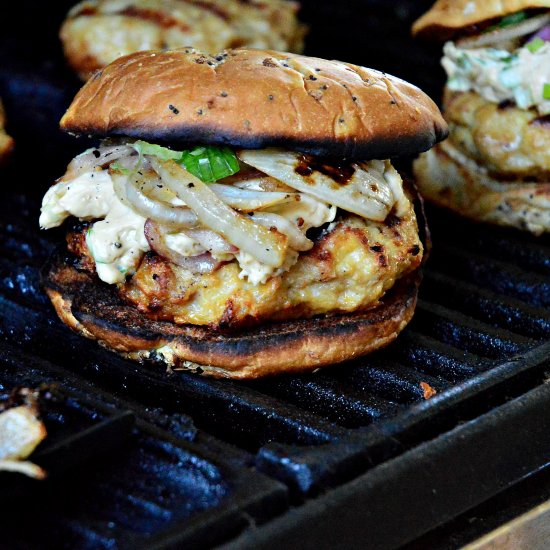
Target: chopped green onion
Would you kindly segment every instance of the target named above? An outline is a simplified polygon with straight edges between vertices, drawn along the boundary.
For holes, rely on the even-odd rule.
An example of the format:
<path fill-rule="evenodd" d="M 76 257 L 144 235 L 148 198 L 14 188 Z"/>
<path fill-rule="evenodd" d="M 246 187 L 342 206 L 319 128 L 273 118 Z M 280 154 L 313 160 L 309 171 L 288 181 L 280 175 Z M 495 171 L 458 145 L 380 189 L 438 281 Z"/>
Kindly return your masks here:
<path fill-rule="evenodd" d="M 526 48 L 532 53 L 534 53 L 541 49 L 546 43 L 544 40 L 539 37 L 537 37 L 532 40 L 526 44 Z"/>
<path fill-rule="evenodd" d="M 154 156 L 161 161 L 173 160 L 182 165 L 191 173 L 206 183 L 212 183 L 236 173 L 240 170 L 238 159 L 232 150 L 227 147 L 216 147 L 212 146 L 198 147 L 192 150 L 176 151 L 156 144 L 152 144 L 141 140 L 138 140 L 131 145 L 139 154 L 141 159 L 143 155 L 149 155 Z M 115 170 L 127 176 L 131 171 L 115 163 L 110 166 Z M 142 163 L 139 161 L 138 166 Z"/>
<path fill-rule="evenodd" d="M 171 149 L 159 145 L 146 142 L 147 141 L 138 140 L 131 145 L 140 155 L 152 155 L 158 158 L 163 161 L 172 160 L 180 161 L 182 157 L 182 152 L 175 151 Z"/>
<path fill-rule="evenodd" d="M 543 86 L 543 91 L 542 96 L 543 94 L 543 99 L 548 100 L 550 100 L 550 83 L 545 83 Z"/>
<path fill-rule="evenodd" d="M 511 14 L 502 18 L 498 23 L 487 28 L 484 32 L 491 32 L 495 30 L 503 28 L 514 25 L 523 21 L 529 17 L 526 11 L 521 11 L 516 13 Z"/>
<path fill-rule="evenodd" d="M 200 147 L 190 151 L 184 151 L 180 163 L 184 165 L 187 170 L 205 183 L 211 183 L 219 180 L 236 173 L 240 170 L 238 159 L 231 149 L 224 147 Z"/>

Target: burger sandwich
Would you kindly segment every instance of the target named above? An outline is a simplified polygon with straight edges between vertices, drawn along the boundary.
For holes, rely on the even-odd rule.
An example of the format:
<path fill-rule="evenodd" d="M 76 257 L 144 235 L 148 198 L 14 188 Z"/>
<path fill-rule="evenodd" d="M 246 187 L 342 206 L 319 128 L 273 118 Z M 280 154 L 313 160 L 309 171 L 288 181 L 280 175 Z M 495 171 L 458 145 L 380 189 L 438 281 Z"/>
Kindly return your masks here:
<path fill-rule="evenodd" d="M 60 35 L 66 58 L 73 69 L 85 80 L 118 57 L 142 50 L 157 49 L 172 49 L 187 46 L 192 46 L 204 52 L 214 53 L 226 48 L 249 47 L 298 52 L 302 51 L 306 26 L 300 23 L 297 17 L 300 3 L 290 0 L 84 0 L 75 5 L 69 12 L 60 30 Z"/>
<path fill-rule="evenodd" d="M 250 378 L 276 373 L 309 370 L 361 356 L 393 341 L 413 316 L 423 250 L 411 196 L 388 158 L 422 152 L 446 136 L 447 128 L 435 104 L 416 87 L 383 73 L 350 64 L 266 50 L 236 49 L 209 57 L 190 48 L 163 52 L 139 52 L 117 60 L 83 86 L 60 123 L 70 133 L 100 137 L 102 143 L 76 157 L 44 197 L 39 225 L 47 230 L 72 219 L 65 245 L 44 270 L 43 284 L 61 319 L 74 330 L 130 358 L 154 360 L 218 377 Z"/>
<path fill-rule="evenodd" d="M 415 164 L 414 169 L 420 191 L 427 199 L 472 219 L 505 226 L 511 226 L 539 234 L 550 231 L 550 2 L 522 0 L 487 1 L 477 0 L 438 0 L 430 10 L 413 25 L 413 34 L 446 41 L 442 63 L 448 77 L 444 94 L 444 113 L 450 129 L 450 139 L 420 157 Z"/>

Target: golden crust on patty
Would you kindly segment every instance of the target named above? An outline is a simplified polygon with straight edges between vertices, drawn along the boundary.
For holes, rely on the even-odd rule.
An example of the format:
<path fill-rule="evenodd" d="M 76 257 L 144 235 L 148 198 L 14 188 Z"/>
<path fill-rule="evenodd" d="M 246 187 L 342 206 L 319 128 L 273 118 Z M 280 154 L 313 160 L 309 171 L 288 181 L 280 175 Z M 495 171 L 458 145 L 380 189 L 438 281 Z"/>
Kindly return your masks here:
<path fill-rule="evenodd" d="M 239 277 L 240 268 L 235 261 L 226 264 L 210 274 L 196 275 L 163 259 L 155 254 L 146 255 L 134 276 L 119 288 L 119 292 L 122 298 L 153 318 L 170 320 L 180 324 L 188 323 L 223 328 L 234 327 L 266 321 L 305 318 L 320 314 L 352 312 L 376 306 L 379 300 L 395 281 L 419 267 L 422 257 L 422 245 L 419 239 L 416 219 L 411 205 L 409 212 L 399 218 L 391 214 L 384 222 L 373 222 L 346 213 L 331 231 L 319 237 L 313 249 L 300 255 L 298 262 L 287 272 L 268 280 L 265 284 L 255 285 Z M 86 250 L 83 237 L 79 246 L 72 246 L 72 251 L 80 255 Z"/>
<path fill-rule="evenodd" d="M 527 230 L 535 234 L 550 232 L 550 183 L 501 182 L 489 176 L 486 171 L 447 142 L 438 145 L 428 152 L 421 155 L 414 163 L 414 170 L 419 190 L 425 198 L 441 206 L 446 207 L 464 216 L 480 221 Z"/>
<path fill-rule="evenodd" d="M 6 120 L 5 119 L 5 113 L 2 104 L 0 100 L 0 165 L 4 162 L 11 151 L 13 149 L 14 143 L 13 139 L 5 132 L 4 128 Z"/>
<path fill-rule="evenodd" d="M 444 102 L 446 118 L 450 126 L 449 141 L 460 151 L 488 169 L 489 173 L 497 180 L 525 180 L 545 182 L 550 181 L 550 116 L 540 117 L 535 110 L 527 110 L 516 107 L 511 103 L 499 105 L 488 101 L 475 92 L 461 93 L 454 93 L 447 91 Z"/>
<path fill-rule="evenodd" d="M 300 4 L 286 0 L 256 0 L 245 2 L 237 0 L 87 0 L 76 5 L 69 13 L 61 29 L 60 34 L 68 61 L 84 80 L 120 56 L 147 49 L 169 49 L 191 46 L 203 51 L 213 53 L 228 48 L 242 46 L 300 52 L 303 48 L 304 26 L 295 18 Z"/>
<path fill-rule="evenodd" d="M 414 23 L 412 29 L 413 35 L 420 35 L 441 40 L 448 39 L 462 29 L 524 10 L 546 8 L 550 7 L 548 0 L 437 0 L 429 11 L 427 12 Z"/>

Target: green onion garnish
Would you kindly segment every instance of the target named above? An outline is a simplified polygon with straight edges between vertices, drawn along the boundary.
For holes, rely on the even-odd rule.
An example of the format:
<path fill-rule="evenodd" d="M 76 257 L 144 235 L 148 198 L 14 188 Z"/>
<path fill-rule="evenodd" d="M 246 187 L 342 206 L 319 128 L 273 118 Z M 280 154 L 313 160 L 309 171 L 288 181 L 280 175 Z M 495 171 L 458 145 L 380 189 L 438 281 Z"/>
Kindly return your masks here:
<path fill-rule="evenodd" d="M 141 160 L 144 155 L 154 156 L 163 161 L 173 160 L 182 165 L 191 173 L 206 183 L 212 183 L 236 173 L 240 170 L 239 162 L 233 151 L 227 147 L 218 147 L 210 146 L 198 147 L 192 150 L 177 151 L 158 145 L 139 140 L 131 145 L 139 153 L 140 159 L 137 166 L 141 166 Z M 115 162 L 111 164 L 111 168 L 125 175 L 131 174 L 130 170 L 121 166 Z"/>
<path fill-rule="evenodd" d="M 216 147 L 209 146 L 205 147 L 199 147 L 191 151 L 184 151 L 180 163 L 184 165 L 187 170 L 205 183 L 211 183 L 219 180 L 236 173 L 240 170 L 238 159 L 231 149 L 224 147 Z"/>
<path fill-rule="evenodd" d="M 180 161 L 182 156 L 182 152 L 175 151 L 166 147 L 163 147 L 159 145 L 146 142 L 147 141 L 138 140 L 131 145 L 140 155 L 151 155 L 156 157 L 163 161 L 172 160 Z"/>
<path fill-rule="evenodd" d="M 490 32 L 499 29 L 514 25 L 523 21 L 528 18 L 528 14 L 524 11 L 522 11 L 503 17 L 498 23 L 487 28 L 485 32 Z"/>
<path fill-rule="evenodd" d="M 526 44 L 526 48 L 532 53 L 534 53 L 541 49 L 545 44 L 546 42 L 542 39 L 539 37 L 537 37 L 532 40 Z"/>
<path fill-rule="evenodd" d="M 548 100 L 550 100 L 550 83 L 545 83 L 543 86 L 543 91 L 542 96 L 543 94 L 543 99 Z"/>

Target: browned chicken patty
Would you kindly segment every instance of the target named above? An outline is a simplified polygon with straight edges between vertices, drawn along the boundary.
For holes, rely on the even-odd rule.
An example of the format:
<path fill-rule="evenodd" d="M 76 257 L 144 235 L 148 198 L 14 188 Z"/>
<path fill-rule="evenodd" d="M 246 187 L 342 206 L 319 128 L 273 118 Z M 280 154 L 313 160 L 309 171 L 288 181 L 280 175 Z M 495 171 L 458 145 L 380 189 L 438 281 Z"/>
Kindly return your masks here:
<path fill-rule="evenodd" d="M 1 100 L 0 103 L 0 164 L 5 160 L 11 151 L 14 145 L 14 141 L 5 131 L 4 127 L 6 122 L 4 109 Z"/>
<path fill-rule="evenodd" d="M 499 105 L 485 100 L 475 92 L 457 93 L 446 91 L 444 102 L 446 117 L 450 127 L 450 143 L 464 154 L 486 168 L 491 176 L 500 181 L 524 181 L 545 182 L 550 181 L 550 116 L 540 117 L 535 110 L 523 110 L 509 103 Z"/>
<path fill-rule="evenodd" d="M 60 34 L 68 61 L 84 80 L 95 71 L 105 66 L 120 56 L 142 50 L 155 49 L 170 49 L 192 46 L 204 52 L 214 53 L 229 48 L 242 46 L 298 52 L 302 51 L 305 26 L 300 24 L 296 16 L 300 4 L 287 0 L 251 0 L 244 2 L 240 0 L 86 0 L 76 5 L 69 13 L 61 29 Z"/>
<path fill-rule="evenodd" d="M 266 321 L 312 317 L 319 314 L 351 312 L 374 307 L 382 296 L 394 285 L 395 281 L 418 268 L 422 260 L 423 248 L 419 238 L 416 218 L 412 206 L 408 213 L 399 218 L 392 214 L 383 222 L 374 222 L 349 214 L 343 215 L 330 230 L 319 234 L 312 250 L 301 254 L 297 262 L 289 271 L 268 280 L 265 284 L 255 285 L 239 277 L 240 268 L 237 262 L 226 263 L 212 273 L 200 275 L 178 266 L 153 253 L 146 254 L 135 274 L 119 287 L 120 296 L 153 318 L 173 321 L 180 324 L 208 325 L 214 328 L 234 328 Z M 82 268 L 94 271 L 94 265 L 85 244 L 83 229 L 69 237 L 69 249 L 83 258 Z"/>

